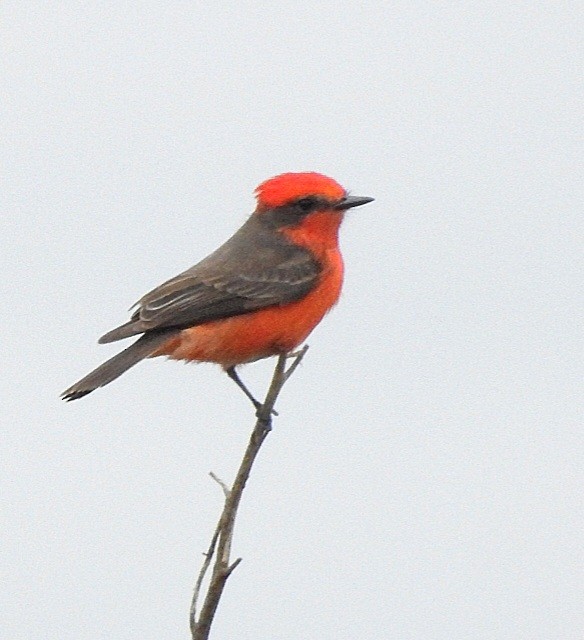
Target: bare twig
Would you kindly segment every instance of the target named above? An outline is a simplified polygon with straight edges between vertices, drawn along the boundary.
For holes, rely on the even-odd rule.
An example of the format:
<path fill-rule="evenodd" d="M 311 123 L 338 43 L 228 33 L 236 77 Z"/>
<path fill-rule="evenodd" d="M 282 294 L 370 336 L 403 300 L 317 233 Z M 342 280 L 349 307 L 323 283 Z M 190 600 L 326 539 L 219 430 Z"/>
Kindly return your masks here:
<path fill-rule="evenodd" d="M 230 564 L 230 556 L 235 520 L 243 491 L 258 453 L 271 428 L 275 402 L 284 385 L 300 363 L 309 347 L 305 346 L 299 352 L 279 356 L 276 365 L 270 386 L 264 401 L 257 411 L 257 419 L 231 490 L 214 473 L 209 474 L 222 488 L 225 498 L 224 507 L 214 533 L 196 582 L 190 613 L 190 627 L 193 640 L 208 640 L 211 625 L 226 583 L 228 578 L 241 561 L 239 557 Z M 215 560 L 203 604 L 197 617 L 197 605 L 203 581 L 214 556 Z M 286 369 L 287 358 L 293 358 L 292 364 Z"/>
<path fill-rule="evenodd" d="M 225 498 L 227 498 L 229 494 L 230 491 L 227 485 L 213 472 L 209 472 L 210 477 L 218 483 L 221 487 L 223 491 Z"/>
<path fill-rule="evenodd" d="M 196 616 L 196 608 L 203 581 L 210 565 L 214 554 L 216 545 L 221 529 L 221 521 L 219 521 L 217 525 L 207 552 L 202 555 L 206 556 L 197 578 L 193 595 L 190 612 L 191 632 L 194 638 L 195 629 L 194 628 L 194 623 Z"/>

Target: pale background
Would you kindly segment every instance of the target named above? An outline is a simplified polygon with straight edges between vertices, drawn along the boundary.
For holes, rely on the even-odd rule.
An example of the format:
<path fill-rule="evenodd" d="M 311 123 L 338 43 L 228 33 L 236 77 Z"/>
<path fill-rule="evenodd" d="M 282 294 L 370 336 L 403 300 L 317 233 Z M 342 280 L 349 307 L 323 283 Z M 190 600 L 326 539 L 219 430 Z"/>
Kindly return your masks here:
<path fill-rule="evenodd" d="M 188 639 L 187 615 L 195 575 L 221 506 L 220 489 L 206 476 L 209 470 L 230 481 L 254 421 L 246 399 L 217 368 L 155 361 L 142 364 L 111 386 L 73 404 L 63 404 L 57 394 L 119 348 L 95 344 L 98 335 L 127 319 L 126 310 L 143 292 L 203 257 L 240 225 L 252 209 L 255 184 L 281 171 L 317 170 L 333 176 L 356 195 L 375 196 L 375 203 L 351 212 L 341 233 L 348 274 L 342 302 L 310 338 L 311 351 L 279 401 L 280 416 L 252 474 L 236 530 L 234 553 L 245 558 L 229 583 L 216 620 L 214 639 L 579 639 L 583 637 L 582 232 L 583 6 L 578 2 L 43 2 L 4 1 L 0 10 L 2 171 L 0 201 L 2 276 L 2 534 L 1 639 Z M 267 362 L 246 368 L 242 376 L 260 394 L 272 366 Z"/>

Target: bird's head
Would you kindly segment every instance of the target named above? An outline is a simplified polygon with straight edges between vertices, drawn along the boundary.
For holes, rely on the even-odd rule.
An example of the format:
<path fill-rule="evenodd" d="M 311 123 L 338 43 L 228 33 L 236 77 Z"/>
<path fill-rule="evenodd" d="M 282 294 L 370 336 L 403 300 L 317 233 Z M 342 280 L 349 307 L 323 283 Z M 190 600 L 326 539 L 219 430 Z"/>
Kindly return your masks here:
<path fill-rule="evenodd" d="M 308 224 L 308 220 L 318 214 L 330 217 L 328 224 L 338 228 L 344 213 L 347 209 L 371 202 L 374 198 L 350 196 L 344 188 L 331 178 L 316 172 L 304 172 L 302 173 L 286 173 L 270 178 L 259 185 L 255 191 L 257 202 L 256 214 L 270 219 L 270 223 L 275 227 L 284 229 Z"/>

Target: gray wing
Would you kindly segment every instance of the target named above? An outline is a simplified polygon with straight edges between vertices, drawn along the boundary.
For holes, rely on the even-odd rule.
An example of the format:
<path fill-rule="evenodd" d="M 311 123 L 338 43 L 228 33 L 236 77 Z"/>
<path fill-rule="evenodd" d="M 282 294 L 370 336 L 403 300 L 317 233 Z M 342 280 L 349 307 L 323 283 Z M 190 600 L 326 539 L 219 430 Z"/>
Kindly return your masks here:
<path fill-rule="evenodd" d="M 176 328 L 185 328 L 211 321 L 247 313 L 252 311 L 301 299 L 313 289 L 320 277 L 321 266 L 307 250 L 289 242 L 280 234 L 264 228 L 253 217 L 218 250 L 190 269 L 166 282 L 144 296 L 137 304 L 137 308 L 129 322 L 104 335 L 99 342 L 109 342 L 155 329 Z"/>

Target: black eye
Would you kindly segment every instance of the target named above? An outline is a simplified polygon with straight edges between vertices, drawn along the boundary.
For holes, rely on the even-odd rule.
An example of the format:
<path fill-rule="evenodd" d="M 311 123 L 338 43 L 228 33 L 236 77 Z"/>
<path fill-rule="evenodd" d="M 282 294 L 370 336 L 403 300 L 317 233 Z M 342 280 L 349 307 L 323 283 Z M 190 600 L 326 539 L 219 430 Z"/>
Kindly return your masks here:
<path fill-rule="evenodd" d="M 308 212 L 315 208 L 317 204 L 317 199 L 313 197 L 305 197 L 296 201 L 296 206 L 303 212 Z"/>

